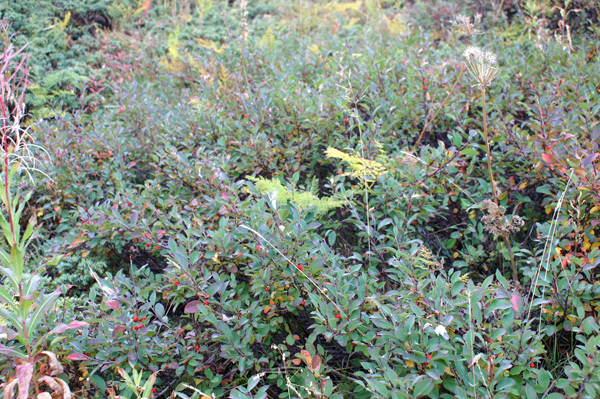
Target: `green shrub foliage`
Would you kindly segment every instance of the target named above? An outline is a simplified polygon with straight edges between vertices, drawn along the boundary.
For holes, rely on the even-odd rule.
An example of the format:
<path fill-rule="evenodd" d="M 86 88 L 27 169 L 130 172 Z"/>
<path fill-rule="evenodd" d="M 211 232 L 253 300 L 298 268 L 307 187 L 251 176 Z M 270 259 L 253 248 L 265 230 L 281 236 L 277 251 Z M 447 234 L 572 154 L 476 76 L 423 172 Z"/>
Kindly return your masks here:
<path fill-rule="evenodd" d="M 47 163 L 35 186 L 21 178 L 12 191 L 34 191 L 22 213 L 38 227 L 25 267 L 47 292 L 62 287 L 64 297 L 48 308 L 38 338 L 67 318 L 88 322 L 54 339 L 39 339 L 39 349 L 54 352 L 67 366 L 59 377 L 75 392 L 89 392 L 90 397 L 268 398 L 595 398 L 600 390 L 598 346 L 600 185 L 598 172 L 600 124 L 597 7 L 574 1 L 488 2 L 475 11 L 472 2 L 324 1 L 78 1 L 31 7 L 31 2 L 0 1 L 0 16 L 12 22 L 15 43 L 28 45 L 32 75 L 22 125 L 37 141 L 31 152 Z M 17 339 L 0 324 L 0 382 L 10 385 L 17 362 L 5 361 L 7 341 Z"/>

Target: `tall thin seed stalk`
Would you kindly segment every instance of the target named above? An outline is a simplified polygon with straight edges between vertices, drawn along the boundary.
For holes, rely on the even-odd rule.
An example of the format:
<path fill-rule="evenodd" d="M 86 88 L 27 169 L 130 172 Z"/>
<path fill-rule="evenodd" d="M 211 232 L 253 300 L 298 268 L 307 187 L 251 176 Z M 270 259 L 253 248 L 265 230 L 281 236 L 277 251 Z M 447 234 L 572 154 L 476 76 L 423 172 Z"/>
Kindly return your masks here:
<path fill-rule="evenodd" d="M 488 171 L 491 187 L 494 203 L 499 207 L 499 201 L 497 195 L 496 187 L 493 175 L 491 156 L 491 151 L 489 142 L 488 131 L 486 101 L 485 97 L 486 93 L 484 85 L 481 90 L 483 113 L 483 134 L 485 139 L 487 159 Z M 509 254 L 514 281 L 518 281 L 518 273 L 515 262 L 514 257 L 507 232 L 503 232 L 502 236 Z"/>

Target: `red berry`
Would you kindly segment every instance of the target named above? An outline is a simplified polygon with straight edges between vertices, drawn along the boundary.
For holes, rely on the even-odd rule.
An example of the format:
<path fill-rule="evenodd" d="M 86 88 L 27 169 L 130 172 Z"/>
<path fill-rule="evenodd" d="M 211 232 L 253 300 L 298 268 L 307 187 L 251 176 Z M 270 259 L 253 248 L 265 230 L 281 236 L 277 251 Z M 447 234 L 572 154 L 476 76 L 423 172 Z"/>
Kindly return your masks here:
<path fill-rule="evenodd" d="M 535 364 L 533 361 L 530 365 L 530 367 L 535 368 Z"/>
<path fill-rule="evenodd" d="M 303 269 L 305 268 L 301 265 L 298 265 L 298 269 L 301 271 L 305 270 Z"/>
<path fill-rule="evenodd" d="M 427 88 L 424 84 L 422 87 L 423 90 L 427 90 Z"/>
<path fill-rule="evenodd" d="M 251 82 L 251 78 L 248 78 L 248 82 Z"/>
<path fill-rule="evenodd" d="M 209 305 L 209 301 L 206 300 L 204 303 L 206 307 L 207 306 Z"/>
<path fill-rule="evenodd" d="M 338 314 L 336 314 L 336 318 L 339 319 L 341 318 L 341 316 L 338 312 Z"/>
<path fill-rule="evenodd" d="M 261 250 L 261 246 L 257 246 L 256 250 L 259 251 Z"/>
<path fill-rule="evenodd" d="M 304 299 L 301 303 L 302 307 L 303 306 L 305 305 L 305 301 Z"/>
<path fill-rule="evenodd" d="M 427 357 L 430 361 L 432 359 L 432 355 L 430 354 L 428 354 Z"/>
<path fill-rule="evenodd" d="M 356 343 L 352 343 L 352 346 L 355 347 L 358 345 Z"/>
<path fill-rule="evenodd" d="M 160 250 L 160 245 L 159 247 L 158 245 L 154 248 L 158 250 L 159 248 Z"/>
<path fill-rule="evenodd" d="M 134 316 L 133 319 L 134 322 L 137 322 L 138 320 L 138 316 Z"/>
<path fill-rule="evenodd" d="M 137 331 L 138 327 L 136 326 L 134 326 L 133 329 Z"/>
<path fill-rule="evenodd" d="M 152 244 L 148 243 L 147 242 L 146 247 L 150 247 L 151 245 Z"/>
<path fill-rule="evenodd" d="M 174 286 L 176 287 L 180 284 L 178 282 L 174 282 Z"/>
<path fill-rule="evenodd" d="M 123 111 L 121 108 L 118 112 L 118 113 L 122 113 Z"/>
<path fill-rule="evenodd" d="M 200 347 L 199 349 L 199 346 L 195 346 L 195 350 L 198 351 L 199 351 Z"/>
<path fill-rule="evenodd" d="M 153 393 L 156 392 L 156 388 L 152 388 L 152 391 Z"/>
<path fill-rule="evenodd" d="M 346 119 L 346 124 L 349 124 L 350 120 L 349 122 L 349 119 Z"/>
<path fill-rule="evenodd" d="M 265 287 L 265 291 L 268 292 L 269 291 L 269 287 Z"/>
<path fill-rule="evenodd" d="M 89 354 L 91 353 L 87 352 L 84 354 L 89 357 L 91 355 Z"/>
<path fill-rule="evenodd" d="M 244 117 L 247 118 L 248 118 L 248 114 L 244 114 Z"/>
<path fill-rule="evenodd" d="M 327 79 L 329 76 L 329 74 L 326 74 Z"/>

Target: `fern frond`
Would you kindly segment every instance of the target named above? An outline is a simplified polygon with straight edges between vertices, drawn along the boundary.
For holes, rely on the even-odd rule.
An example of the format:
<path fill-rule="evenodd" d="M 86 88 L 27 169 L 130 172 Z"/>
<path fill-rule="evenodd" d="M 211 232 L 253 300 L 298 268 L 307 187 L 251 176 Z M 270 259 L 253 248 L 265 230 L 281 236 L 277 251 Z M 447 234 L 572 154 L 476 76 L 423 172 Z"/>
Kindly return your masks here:
<path fill-rule="evenodd" d="M 291 191 L 286 187 L 277 179 L 273 179 L 269 180 L 262 177 L 257 178 L 247 175 L 247 179 L 254 182 L 256 186 L 261 193 L 268 193 L 275 192 L 277 196 L 277 202 L 282 203 L 292 202 L 302 208 L 309 207 L 316 207 L 316 214 L 321 215 L 333 209 L 341 207 L 346 203 L 342 200 L 338 200 L 332 197 L 326 197 L 320 198 L 313 192 L 316 179 L 314 179 L 312 184 L 311 191 Z M 318 192 L 318 183 L 316 189 Z"/>

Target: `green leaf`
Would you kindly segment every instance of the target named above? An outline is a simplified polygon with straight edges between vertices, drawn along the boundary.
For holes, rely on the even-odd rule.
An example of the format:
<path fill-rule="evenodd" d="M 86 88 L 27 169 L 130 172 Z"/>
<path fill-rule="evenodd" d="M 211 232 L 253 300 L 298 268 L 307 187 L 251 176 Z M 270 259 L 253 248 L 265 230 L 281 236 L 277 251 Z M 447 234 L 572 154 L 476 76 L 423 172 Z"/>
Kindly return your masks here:
<path fill-rule="evenodd" d="M 500 380 L 496 387 L 496 390 L 501 391 L 507 388 L 512 386 L 516 383 L 514 379 L 512 378 L 504 378 Z"/>
<path fill-rule="evenodd" d="M 0 307 L 0 316 L 6 320 L 8 320 L 17 331 L 22 333 L 22 325 L 18 318 L 16 313 L 12 312 L 11 312 L 7 309 Z"/>
<path fill-rule="evenodd" d="M 95 374 L 94 374 L 90 376 L 90 377 L 94 385 L 99 389 L 101 393 L 105 393 L 106 391 L 106 383 L 99 375 Z"/>
<path fill-rule="evenodd" d="M 552 376 L 548 371 L 544 370 L 539 370 L 538 373 L 538 382 L 541 387 L 544 391 L 548 388 L 552 379 Z"/>
<path fill-rule="evenodd" d="M 17 348 L 13 347 L 8 347 L 4 345 L 0 344 L 0 353 L 11 357 L 16 357 L 25 360 L 29 359 L 28 358 L 27 354 L 26 354 Z"/>
<path fill-rule="evenodd" d="M 386 385 L 382 382 L 378 380 L 374 379 L 371 379 L 367 381 L 370 386 L 378 393 L 382 396 L 386 398 L 389 397 L 389 392 Z"/>
<path fill-rule="evenodd" d="M 44 318 L 46 313 L 52 306 L 61 294 L 60 290 L 57 290 L 52 293 L 39 298 L 36 309 L 32 316 L 27 320 L 26 324 L 26 328 L 28 336 L 28 341 L 31 342 L 34 337 L 33 333 L 40 321 Z"/>
<path fill-rule="evenodd" d="M 150 398 L 152 391 L 153 386 L 156 381 L 156 374 L 158 373 L 154 372 L 156 373 L 152 373 L 146 382 L 143 388 L 143 398 Z"/>
<path fill-rule="evenodd" d="M 529 384 L 527 384 L 525 390 L 527 399 L 537 399 L 538 397 L 538 396 L 534 388 Z"/>
<path fill-rule="evenodd" d="M 461 155 L 465 155 L 478 156 L 479 154 L 480 153 L 476 150 L 471 148 L 464 148 L 460 153 Z"/>

